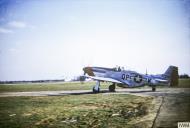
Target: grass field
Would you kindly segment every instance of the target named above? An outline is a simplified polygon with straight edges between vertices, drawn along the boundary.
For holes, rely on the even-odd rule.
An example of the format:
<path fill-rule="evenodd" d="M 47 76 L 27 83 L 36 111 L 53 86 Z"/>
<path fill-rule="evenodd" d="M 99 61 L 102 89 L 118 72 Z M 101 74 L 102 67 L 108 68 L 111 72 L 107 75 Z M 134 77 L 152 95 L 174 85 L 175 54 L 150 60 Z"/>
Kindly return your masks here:
<path fill-rule="evenodd" d="M 48 128 L 46 127 L 56 128 L 60 127 L 69 128 L 77 127 L 82 128 L 100 128 L 111 127 L 115 128 L 132 127 L 146 127 L 151 124 L 152 120 L 146 120 L 142 121 L 143 117 L 149 114 L 150 109 L 153 109 L 153 103 L 152 105 L 153 98 L 133 96 L 131 95 L 125 95 L 103 94 L 91 94 L 87 95 L 58 96 L 46 97 L 8 97 L 0 98 L 0 128 L 28 128 L 32 127 Z"/>
<path fill-rule="evenodd" d="M 38 128 L 44 128 L 49 127 L 54 128 L 61 127 L 68 128 L 79 127 L 84 128 L 92 127 L 96 128 L 113 127 L 117 128 L 130 127 L 150 127 L 153 120 L 152 116 L 147 115 L 152 115 L 156 102 L 153 103 L 154 99 L 151 97 L 141 97 L 129 95 L 115 94 L 87 94 L 85 95 L 77 95 L 57 96 L 35 97 L 0 97 L 0 127 L 5 128 L 26 128 L 31 127 Z M 95 82 L 85 82 L 83 85 L 79 82 L 73 82 L 69 83 L 54 83 L 22 84 L 4 85 L 0 85 L 0 92 L 38 91 L 67 90 L 80 90 L 91 89 Z M 190 79 L 179 79 L 179 87 L 190 87 Z M 105 88 L 107 89 L 110 83 L 102 83 L 100 88 Z"/>
<path fill-rule="evenodd" d="M 59 83 L 34 83 L 16 84 L 4 84 L 0 85 L 0 92 L 16 92 L 33 91 L 49 91 L 72 90 L 91 90 L 93 86 L 94 85 L 97 83 L 93 82 L 85 82 L 82 84 L 79 82 L 61 82 L 63 83 L 57 82 Z M 179 79 L 179 85 L 176 87 L 186 88 L 190 88 L 190 79 Z M 101 83 L 101 89 L 108 89 L 108 86 L 112 83 L 108 83 L 104 82 L 105 83 Z M 117 88 L 119 88 L 118 86 Z"/>
<path fill-rule="evenodd" d="M 188 79 L 179 79 L 179 86 L 177 87 L 190 88 L 190 78 Z"/>
<path fill-rule="evenodd" d="M 91 90 L 93 86 L 94 85 L 97 83 L 93 82 L 83 82 L 85 83 L 77 82 L 59 82 L 55 83 L 32 83 L 16 84 L 8 84 L 0 85 L 0 92 L 16 92 L 33 91 L 52 91 L 69 90 L 89 90 L 89 89 Z M 109 84 L 107 83 L 101 83 L 101 88 L 108 88 Z"/>

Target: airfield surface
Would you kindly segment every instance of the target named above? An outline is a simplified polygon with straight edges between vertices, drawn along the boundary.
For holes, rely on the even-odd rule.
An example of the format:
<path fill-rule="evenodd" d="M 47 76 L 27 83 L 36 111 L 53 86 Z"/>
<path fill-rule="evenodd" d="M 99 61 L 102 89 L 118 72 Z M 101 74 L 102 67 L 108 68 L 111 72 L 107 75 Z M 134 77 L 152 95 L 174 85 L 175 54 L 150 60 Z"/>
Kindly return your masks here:
<path fill-rule="evenodd" d="M 158 88 L 155 93 L 151 91 L 151 88 L 145 88 L 137 89 L 139 88 L 134 88 L 132 89 L 116 89 L 116 92 L 112 93 L 111 93 L 104 89 L 100 92 L 100 94 L 105 95 L 113 94 L 117 95 L 122 94 L 127 94 L 145 97 L 153 97 L 157 100 L 156 101 L 155 105 L 157 106 L 155 118 L 152 121 L 152 126 L 153 128 L 160 127 L 177 127 L 177 122 L 189 122 L 190 120 L 190 92 L 190 88 Z M 75 95 L 82 95 L 93 94 L 91 90 L 75 90 L 71 91 L 43 91 L 23 92 L 6 92 L 0 93 L 0 97 L 30 96 L 54 96 Z"/>
<path fill-rule="evenodd" d="M 103 89 L 99 92 L 101 93 L 110 94 L 128 94 L 140 96 L 165 96 L 174 94 L 178 95 L 183 93 L 184 94 L 189 94 L 190 92 L 190 88 L 160 88 L 158 89 L 154 92 L 151 91 L 151 88 L 134 88 L 130 89 L 116 89 L 116 92 L 112 93 L 108 91 L 106 90 L 108 89 Z M 41 91 L 23 92 L 4 92 L 0 93 L 0 97 L 18 96 L 53 96 L 70 95 L 77 95 L 88 94 L 92 94 L 94 93 L 90 90 L 73 90 L 69 91 Z"/>

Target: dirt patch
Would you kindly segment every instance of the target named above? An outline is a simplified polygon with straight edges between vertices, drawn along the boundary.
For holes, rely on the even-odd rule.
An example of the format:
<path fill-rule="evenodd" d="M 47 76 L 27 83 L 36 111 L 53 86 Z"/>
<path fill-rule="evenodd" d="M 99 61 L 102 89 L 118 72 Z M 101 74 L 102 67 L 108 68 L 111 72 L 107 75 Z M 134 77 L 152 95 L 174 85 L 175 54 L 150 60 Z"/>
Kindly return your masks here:
<path fill-rule="evenodd" d="M 148 128 L 152 127 L 154 120 L 155 119 L 159 108 L 162 102 L 162 98 L 160 97 L 154 97 L 151 103 L 153 105 L 149 105 L 148 109 L 147 110 L 147 114 L 142 117 L 139 117 L 134 120 L 130 121 L 130 124 L 132 124 L 132 126 L 136 127 L 145 128 L 150 127 Z"/>

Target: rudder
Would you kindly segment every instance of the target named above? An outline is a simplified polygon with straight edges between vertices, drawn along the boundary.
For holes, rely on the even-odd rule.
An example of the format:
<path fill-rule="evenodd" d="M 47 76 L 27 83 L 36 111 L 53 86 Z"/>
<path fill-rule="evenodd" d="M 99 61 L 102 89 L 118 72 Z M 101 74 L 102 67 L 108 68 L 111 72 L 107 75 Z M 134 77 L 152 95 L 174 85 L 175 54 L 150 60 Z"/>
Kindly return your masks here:
<path fill-rule="evenodd" d="M 177 86 L 178 84 L 179 75 L 178 74 L 178 67 L 174 66 L 169 66 L 169 67 L 164 74 L 165 76 L 169 77 L 170 82 L 170 86 Z"/>

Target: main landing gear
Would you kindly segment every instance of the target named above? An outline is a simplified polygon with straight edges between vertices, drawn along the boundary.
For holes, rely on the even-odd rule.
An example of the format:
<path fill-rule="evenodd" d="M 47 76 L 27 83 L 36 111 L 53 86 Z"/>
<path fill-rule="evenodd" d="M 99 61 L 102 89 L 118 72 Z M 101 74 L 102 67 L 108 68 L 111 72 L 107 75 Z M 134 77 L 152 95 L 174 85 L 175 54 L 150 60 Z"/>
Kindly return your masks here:
<path fill-rule="evenodd" d="M 93 93 L 99 93 L 100 91 L 100 81 L 97 81 L 95 86 L 93 86 L 93 90 L 92 88 Z M 113 84 L 109 86 L 109 92 L 115 92 L 116 85 L 113 83 Z"/>
<path fill-rule="evenodd" d="M 115 92 L 115 84 L 113 82 L 113 84 L 109 86 L 109 91 L 111 92 Z"/>
<path fill-rule="evenodd" d="M 156 87 L 154 86 L 152 86 L 152 91 L 155 92 L 156 91 Z"/>
<path fill-rule="evenodd" d="M 100 91 L 100 81 L 97 81 L 95 86 L 94 86 L 92 90 L 94 94 L 95 93 L 99 93 Z"/>

